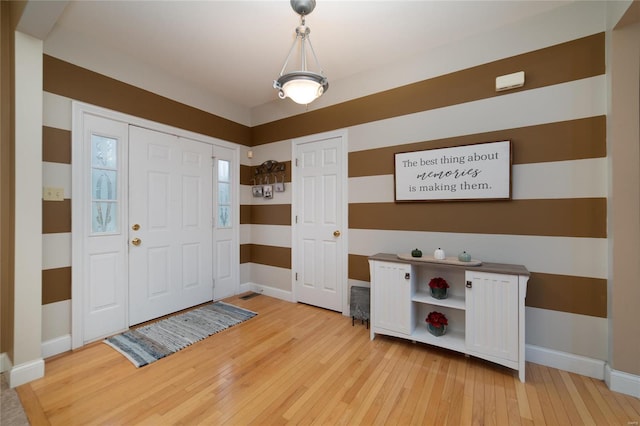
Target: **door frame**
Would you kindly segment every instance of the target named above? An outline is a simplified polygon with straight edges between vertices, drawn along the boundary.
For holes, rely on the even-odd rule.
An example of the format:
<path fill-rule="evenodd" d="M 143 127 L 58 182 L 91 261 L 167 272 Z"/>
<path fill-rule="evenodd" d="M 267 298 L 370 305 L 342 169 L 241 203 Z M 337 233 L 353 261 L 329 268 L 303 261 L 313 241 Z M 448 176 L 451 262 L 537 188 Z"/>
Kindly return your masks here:
<path fill-rule="evenodd" d="M 306 143 L 319 142 L 326 139 L 335 138 L 341 138 L 339 153 L 341 161 L 341 167 L 342 181 L 338 184 L 342 185 L 343 203 L 338 207 L 344 229 L 340 231 L 343 242 L 340 257 L 343 263 L 342 289 L 341 302 L 342 306 L 341 311 L 343 315 L 349 315 L 348 298 L 349 283 L 348 278 L 348 232 L 349 228 L 348 219 L 348 129 L 341 129 L 332 131 L 310 135 L 292 140 L 292 184 L 293 182 L 291 215 L 292 231 L 292 271 L 291 278 L 292 298 L 294 302 L 298 302 L 296 279 L 296 271 L 300 270 L 302 264 L 301 251 L 298 246 L 298 238 L 301 231 L 296 221 L 297 213 L 300 207 L 300 201 L 297 196 L 297 188 L 300 179 L 299 170 L 296 164 L 299 146 Z"/>
<path fill-rule="evenodd" d="M 71 239 L 71 260 L 72 266 L 71 281 L 71 346 L 73 350 L 84 346 L 83 330 L 84 288 L 83 279 L 85 268 L 83 257 L 86 238 L 86 216 L 85 207 L 87 203 L 86 182 L 76 177 L 86 175 L 89 166 L 83 161 L 84 143 L 83 127 L 85 114 L 96 116 L 182 137 L 213 145 L 215 154 L 215 145 L 233 150 L 233 177 L 235 182 L 239 183 L 240 157 L 240 146 L 234 143 L 141 118 L 78 101 L 72 101 L 72 177 L 72 193 L 71 204 L 72 216 Z M 234 239 L 239 251 L 240 203 L 240 185 L 236 184 L 232 189 L 234 200 L 233 209 Z M 123 182 L 122 199 L 128 202 L 128 150 L 122 153 L 125 167 L 123 171 L 126 175 Z M 122 230 L 129 229 L 128 216 L 128 209 L 127 214 L 122 219 Z M 235 266 L 239 289 L 239 261 Z M 128 240 L 128 232 L 122 232 L 122 238 Z M 127 256 L 126 276 L 128 280 L 128 254 Z M 124 311 L 128 312 L 128 293 L 126 299 L 127 307 Z M 216 217 L 213 213 L 211 221 Z"/>

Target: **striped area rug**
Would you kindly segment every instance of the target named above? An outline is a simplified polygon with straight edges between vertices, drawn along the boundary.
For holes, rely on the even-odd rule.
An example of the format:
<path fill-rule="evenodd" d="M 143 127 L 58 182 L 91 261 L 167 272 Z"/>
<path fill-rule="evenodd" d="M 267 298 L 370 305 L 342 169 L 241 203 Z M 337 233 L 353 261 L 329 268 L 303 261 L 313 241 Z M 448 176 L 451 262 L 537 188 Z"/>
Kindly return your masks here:
<path fill-rule="evenodd" d="M 187 312 L 180 314 L 107 338 L 104 342 L 122 354 L 138 368 L 146 365 L 165 357 L 207 337 L 245 321 L 257 315 L 257 313 L 223 302 L 215 302 Z"/>

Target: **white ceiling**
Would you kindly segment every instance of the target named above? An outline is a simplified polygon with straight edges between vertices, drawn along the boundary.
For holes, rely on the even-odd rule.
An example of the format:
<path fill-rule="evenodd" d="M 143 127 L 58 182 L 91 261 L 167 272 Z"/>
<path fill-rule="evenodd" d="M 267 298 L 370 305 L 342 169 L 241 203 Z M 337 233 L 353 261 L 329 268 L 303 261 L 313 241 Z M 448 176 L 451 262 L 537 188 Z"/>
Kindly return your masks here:
<path fill-rule="evenodd" d="M 182 79 L 205 92 L 225 99 L 241 107 L 250 109 L 277 100 L 277 94 L 271 85 L 279 73 L 291 45 L 299 18 L 291 8 L 288 0 L 230 1 L 211 0 L 207 1 L 70 1 L 53 27 L 53 33 L 80 38 L 91 43 L 95 54 L 99 55 L 101 49 L 116 50 L 176 78 Z M 501 1 L 350 1 L 318 0 L 316 8 L 307 18 L 307 24 L 311 29 L 311 41 L 330 84 L 336 81 L 418 55 L 431 49 L 504 26 L 567 4 L 572 1 L 529 1 L 523 0 Z"/>

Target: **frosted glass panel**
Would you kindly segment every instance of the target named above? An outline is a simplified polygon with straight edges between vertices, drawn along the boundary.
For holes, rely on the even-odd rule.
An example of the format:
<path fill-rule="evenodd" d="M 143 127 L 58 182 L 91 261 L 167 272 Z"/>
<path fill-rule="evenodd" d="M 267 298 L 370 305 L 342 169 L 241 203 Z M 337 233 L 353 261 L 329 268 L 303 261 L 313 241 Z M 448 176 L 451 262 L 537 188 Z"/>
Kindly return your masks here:
<path fill-rule="evenodd" d="M 230 184 L 228 183 L 219 183 L 218 186 L 218 201 L 220 205 L 229 205 L 230 203 Z"/>
<path fill-rule="evenodd" d="M 91 219 L 92 227 L 92 234 L 105 233 L 115 233 L 119 231 L 119 204 L 118 181 L 118 139 L 91 134 L 91 182 L 90 195 L 92 207 Z"/>
<path fill-rule="evenodd" d="M 217 200 L 218 219 L 217 224 L 218 228 L 231 228 L 232 226 L 231 194 L 230 171 L 230 162 L 227 160 L 218 160 L 217 164 L 218 168 Z"/>
<path fill-rule="evenodd" d="M 219 160 L 218 163 L 218 180 L 221 181 L 225 182 L 229 182 L 230 178 L 230 176 L 229 171 L 230 173 L 229 161 L 223 160 Z"/>
<path fill-rule="evenodd" d="M 231 226 L 231 220 L 230 207 L 226 206 L 220 206 L 218 209 L 218 222 L 219 228 L 230 228 Z"/>
<path fill-rule="evenodd" d="M 92 135 L 91 139 L 92 143 L 92 167 L 116 169 L 117 167 L 117 139 L 110 138 L 96 135 Z"/>
<path fill-rule="evenodd" d="M 117 213 L 117 203 L 113 202 L 92 202 L 92 231 L 95 233 L 110 233 L 117 232 L 118 228 L 117 223 L 118 214 Z"/>
<path fill-rule="evenodd" d="M 92 169 L 92 180 L 93 196 L 94 200 L 117 200 L 117 172 L 113 171 L 96 169 Z"/>

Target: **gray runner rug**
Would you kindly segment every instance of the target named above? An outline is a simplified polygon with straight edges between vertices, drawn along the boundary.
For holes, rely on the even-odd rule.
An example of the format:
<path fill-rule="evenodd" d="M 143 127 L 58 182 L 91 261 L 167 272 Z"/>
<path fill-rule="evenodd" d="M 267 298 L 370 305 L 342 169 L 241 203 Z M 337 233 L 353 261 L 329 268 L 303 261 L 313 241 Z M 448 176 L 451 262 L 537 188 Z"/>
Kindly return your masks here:
<path fill-rule="evenodd" d="M 257 315 L 257 313 L 223 302 L 215 302 L 190 311 L 185 312 L 105 339 L 104 342 L 122 354 L 137 367 L 141 367 L 163 358 L 207 337 L 245 321 Z"/>

